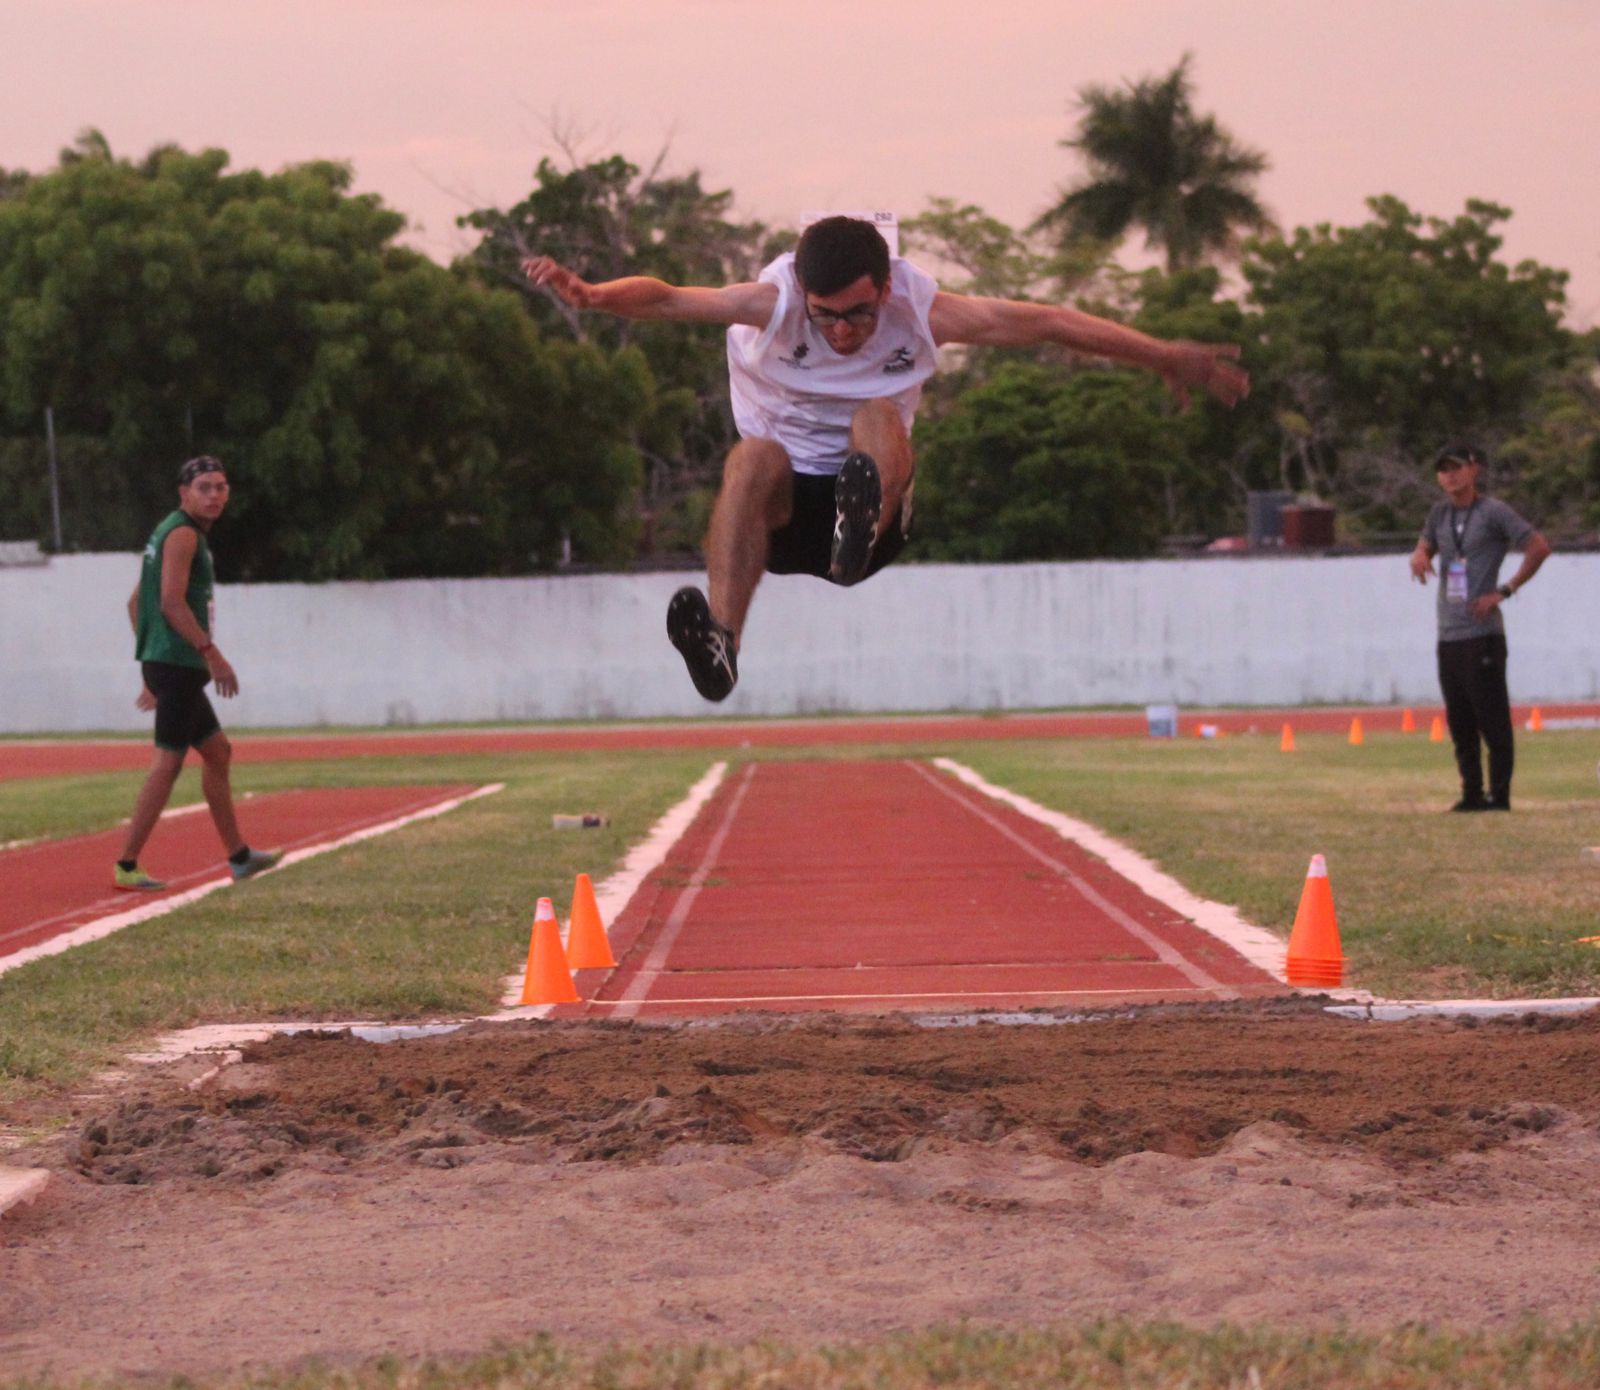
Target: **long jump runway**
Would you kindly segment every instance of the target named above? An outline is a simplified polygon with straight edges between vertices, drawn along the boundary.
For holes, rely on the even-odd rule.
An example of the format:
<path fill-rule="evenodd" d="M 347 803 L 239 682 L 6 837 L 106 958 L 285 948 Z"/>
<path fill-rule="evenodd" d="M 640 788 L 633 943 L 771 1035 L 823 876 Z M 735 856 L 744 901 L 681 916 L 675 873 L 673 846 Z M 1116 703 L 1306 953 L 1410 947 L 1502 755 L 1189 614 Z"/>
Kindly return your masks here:
<path fill-rule="evenodd" d="M 31 957 L 130 913 L 136 914 L 163 902 L 225 884 L 230 876 L 212 823 L 203 806 L 162 818 L 141 860 L 151 873 L 169 885 L 162 893 L 119 893 L 110 886 L 111 872 L 125 832 L 121 828 L 0 851 L 0 972 L 24 956 Z M 453 806 L 476 789 L 454 786 L 391 786 L 283 791 L 254 796 L 240 804 L 240 821 L 254 846 L 283 848 L 288 858 Z"/>
<path fill-rule="evenodd" d="M 555 1012 L 603 1017 L 655 1017 L 739 1010 L 1006 1008 L 1234 998 L 1285 993 L 1286 986 L 1047 827 L 968 788 L 924 762 L 901 761 L 749 762 L 730 775 L 611 927 L 616 970 L 578 974 L 584 1002 Z"/>

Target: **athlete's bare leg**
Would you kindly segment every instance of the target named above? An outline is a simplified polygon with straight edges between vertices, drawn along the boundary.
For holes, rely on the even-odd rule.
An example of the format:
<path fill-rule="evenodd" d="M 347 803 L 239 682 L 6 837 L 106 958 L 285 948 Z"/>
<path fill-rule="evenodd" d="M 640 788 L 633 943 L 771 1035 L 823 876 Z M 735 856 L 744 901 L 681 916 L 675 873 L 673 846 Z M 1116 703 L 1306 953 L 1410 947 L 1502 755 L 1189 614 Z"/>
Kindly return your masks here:
<path fill-rule="evenodd" d="M 220 729 L 199 744 L 197 750 L 202 758 L 202 789 L 216 830 L 230 856 L 237 853 L 245 844 L 238 827 L 231 787 L 231 743 Z"/>
<path fill-rule="evenodd" d="M 186 750 L 176 752 L 157 747 L 155 751 L 153 762 L 139 793 L 125 839 L 121 859 L 136 862 L 168 801 L 186 755 Z"/>
<path fill-rule="evenodd" d="M 709 585 L 709 605 L 714 619 L 734 631 L 736 649 L 755 590 L 766 568 L 770 532 L 788 524 L 794 507 L 791 467 L 787 452 L 774 441 L 756 438 L 741 440 L 728 455 L 705 543 Z"/>
<path fill-rule="evenodd" d="M 881 518 L 892 518 L 903 503 L 907 504 L 914 476 L 914 459 L 909 437 L 895 406 L 885 398 L 865 401 L 853 416 L 850 436 L 850 450 L 868 453 L 877 465 L 882 491 Z"/>

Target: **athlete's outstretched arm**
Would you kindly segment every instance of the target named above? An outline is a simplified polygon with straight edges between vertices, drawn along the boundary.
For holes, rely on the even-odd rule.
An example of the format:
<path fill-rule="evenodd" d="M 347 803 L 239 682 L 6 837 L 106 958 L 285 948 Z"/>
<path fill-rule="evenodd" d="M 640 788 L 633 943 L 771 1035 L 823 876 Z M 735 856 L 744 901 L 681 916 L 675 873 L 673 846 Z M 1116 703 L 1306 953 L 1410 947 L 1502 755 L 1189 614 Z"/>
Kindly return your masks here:
<path fill-rule="evenodd" d="M 765 327 L 777 303 L 777 287 L 769 283 L 744 283 L 721 288 L 679 287 L 652 277 L 634 276 L 592 285 L 548 256 L 532 256 L 522 261 L 522 269 L 533 286 L 548 289 L 568 305 L 581 310 L 599 310 L 632 319 L 656 319 Z"/>
<path fill-rule="evenodd" d="M 991 346 L 1031 346 L 1051 344 L 1157 372 L 1182 405 L 1187 407 L 1191 390 L 1200 389 L 1229 407 L 1249 394 L 1249 376 L 1237 363 L 1239 346 L 1161 339 L 1074 308 L 938 292 L 931 307 L 929 321 L 936 342 Z"/>

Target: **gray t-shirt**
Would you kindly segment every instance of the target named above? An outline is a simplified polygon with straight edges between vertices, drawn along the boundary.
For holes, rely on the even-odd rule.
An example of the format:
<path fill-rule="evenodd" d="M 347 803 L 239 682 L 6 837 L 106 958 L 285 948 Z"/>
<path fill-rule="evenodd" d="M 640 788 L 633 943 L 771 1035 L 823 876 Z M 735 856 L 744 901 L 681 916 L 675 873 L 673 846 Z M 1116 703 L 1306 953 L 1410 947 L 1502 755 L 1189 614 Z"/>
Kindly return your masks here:
<path fill-rule="evenodd" d="M 1535 528 L 1506 503 L 1480 494 L 1468 508 L 1456 509 L 1447 499 L 1433 506 L 1422 530 L 1422 539 L 1437 553 L 1439 580 L 1437 607 L 1438 638 L 1441 643 L 1503 633 L 1505 624 L 1497 607 L 1481 620 L 1472 618 L 1469 606 L 1474 599 L 1498 587 L 1500 566 L 1509 550 L 1522 547 Z M 1461 557 L 1466 561 L 1466 596 L 1451 597 L 1449 577 L 1450 564 Z"/>

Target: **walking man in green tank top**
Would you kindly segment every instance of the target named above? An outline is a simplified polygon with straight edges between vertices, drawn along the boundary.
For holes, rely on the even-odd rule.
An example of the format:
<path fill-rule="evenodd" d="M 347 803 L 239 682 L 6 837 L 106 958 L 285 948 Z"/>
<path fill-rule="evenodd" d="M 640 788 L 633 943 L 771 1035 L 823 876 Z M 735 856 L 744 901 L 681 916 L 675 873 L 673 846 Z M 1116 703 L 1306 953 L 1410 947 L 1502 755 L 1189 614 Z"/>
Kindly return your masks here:
<path fill-rule="evenodd" d="M 168 886 L 141 869 L 138 858 L 166 805 L 190 747 L 201 753 L 203 793 L 236 881 L 274 867 L 282 851 L 252 851 L 239 832 L 231 789 L 231 746 L 203 689 L 213 681 L 219 696 L 232 697 L 240 689 L 236 673 L 211 638 L 214 574 L 206 536 L 228 502 L 230 488 L 221 462 L 206 455 L 183 463 L 178 479 L 179 507 L 157 526 L 143 552 L 140 582 L 127 605 L 144 682 L 137 704 L 141 710 L 155 710 L 155 758 L 138 798 L 113 880 L 117 889 L 157 891 Z"/>

